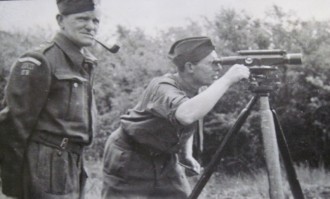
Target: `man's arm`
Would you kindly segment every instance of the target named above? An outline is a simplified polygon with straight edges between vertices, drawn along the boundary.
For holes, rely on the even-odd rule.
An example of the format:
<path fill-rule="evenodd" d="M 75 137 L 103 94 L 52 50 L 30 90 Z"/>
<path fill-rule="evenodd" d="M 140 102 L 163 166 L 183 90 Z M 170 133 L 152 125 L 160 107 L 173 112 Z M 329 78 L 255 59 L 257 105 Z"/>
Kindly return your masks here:
<path fill-rule="evenodd" d="M 18 60 L 12 67 L 6 91 L 5 99 L 10 111 L 10 117 L 17 131 L 17 142 L 21 144 L 24 147 L 28 138 L 30 135 L 33 128 L 36 124 L 40 112 L 46 102 L 49 90 L 51 78 L 50 68 L 43 58 L 27 55 L 18 59 Z"/>
<path fill-rule="evenodd" d="M 233 84 L 244 78 L 249 78 L 249 71 L 247 67 L 240 65 L 234 65 L 219 79 L 217 80 L 205 90 L 199 94 L 181 104 L 176 111 L 175 115 L 177 119 L 180 123 L 184 125 L 188 125 L 194 122 L 203 117 L 211 110 L 232 84 Z"/>
<path fill-rule="evenodd" d="M 179 163 L 186 169 L 187 173 L 187 175 L 191 176 L 200 174 L 201 172 L 201 167 L 199 163 L 193 156 L 193 136 L 191 136 L 183 146 L 179 154 Z"/>

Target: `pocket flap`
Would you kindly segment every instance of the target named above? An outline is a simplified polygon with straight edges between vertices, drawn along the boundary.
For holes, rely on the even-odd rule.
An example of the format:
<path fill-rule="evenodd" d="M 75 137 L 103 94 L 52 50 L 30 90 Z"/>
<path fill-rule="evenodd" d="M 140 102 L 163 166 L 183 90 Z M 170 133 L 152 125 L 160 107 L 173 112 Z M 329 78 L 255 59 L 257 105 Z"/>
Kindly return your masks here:
<path fill-rule="evenodd" d="M 55 73 L 55 77 L 59 80 L 77 80 L 81 82 L 87 82 L 88 80 L 86 78 L 73 74 L 56 73 Z"/>

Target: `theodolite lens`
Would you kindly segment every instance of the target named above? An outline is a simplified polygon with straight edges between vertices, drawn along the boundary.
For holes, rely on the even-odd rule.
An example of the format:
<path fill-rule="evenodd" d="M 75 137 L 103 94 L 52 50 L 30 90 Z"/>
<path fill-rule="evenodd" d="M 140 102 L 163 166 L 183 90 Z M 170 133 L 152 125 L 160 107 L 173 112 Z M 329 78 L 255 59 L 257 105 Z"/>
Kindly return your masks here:
<path fill-rule="evenodd" d="M 285 59 L 287 64 L 295 65 L 299 65 L 302 64 L 302 55 L 298 53 L 294 53 L 296 54 L 287 54 L 285 55 Z"/>

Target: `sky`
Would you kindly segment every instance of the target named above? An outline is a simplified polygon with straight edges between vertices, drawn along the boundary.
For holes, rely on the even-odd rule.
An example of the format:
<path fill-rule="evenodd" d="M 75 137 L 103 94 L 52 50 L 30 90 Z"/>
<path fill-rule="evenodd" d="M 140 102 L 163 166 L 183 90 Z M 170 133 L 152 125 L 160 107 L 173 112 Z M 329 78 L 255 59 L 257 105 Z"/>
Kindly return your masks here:
<path fill-rule="evenodd" d="M 243 11 L 254 17 L 261 18 L 265 15 L 266 11 L 270 9 L 272 5 L 278 5 L 285 11 L 294 13 L 298 18 L 305 19 L 326 20 L 330 20 L 330 0 L 101 0 L 101 7 L 103 11 L 103 17 L 101 23 L 100 33 L 104 34 L 114 29 L 118 24 L 133 28 L 136 27 L 143 29 L 146 33 L 152 35 L 160 30 L 164 30 L 170 27 L 184 26 L 189 23 L 189 20 L 197 21 L 205 17 L 211 19 L 223 8 L 229 8 L 234 9 L 240 12 Z M 36 29 L 36 27 L 44 27 L 56 30 L 57 26 L 55 16 L 57 13 L 56 0 L 32 0 L 10 1 L 4 1 L 0 0 L 0 30 L 5 31 L 27 31 Z"/>

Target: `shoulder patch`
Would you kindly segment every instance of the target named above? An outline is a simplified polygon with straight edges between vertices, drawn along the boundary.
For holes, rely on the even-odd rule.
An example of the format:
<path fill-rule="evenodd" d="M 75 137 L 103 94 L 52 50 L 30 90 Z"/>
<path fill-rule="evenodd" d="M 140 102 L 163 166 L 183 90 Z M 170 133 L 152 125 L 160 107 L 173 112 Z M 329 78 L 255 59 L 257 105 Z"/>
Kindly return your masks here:
<path fill-rule="evenodd" d="M 32 57 L 22 57 L 24 58 L 19 58 L 18 61 L 21 62 L 30 62 L 38 66 L 42 65 L 40 64 L 42 63 L 38 60 Z"/>
<path fill-rule="evenodd" d="M 36 66 L 40 66 L 41 64 L 41 62 L 35 58 L 33 57 L 22 57 L 18 59 L 19 64 L 18 64 L 20 72 L 20 75 L 25 76 L 26 76 L 30 75 L 31 71 L 33 71 L 34 70 Z"/>
<path fill-rule="evenodd" d="M 30 75 L 30 71 L 31 73 L 32 69 L 33 71 L 36 65 L 29 62 L 24 62 L 20 67 L 21 72 L 19 73 L 24 76 Z"/>

